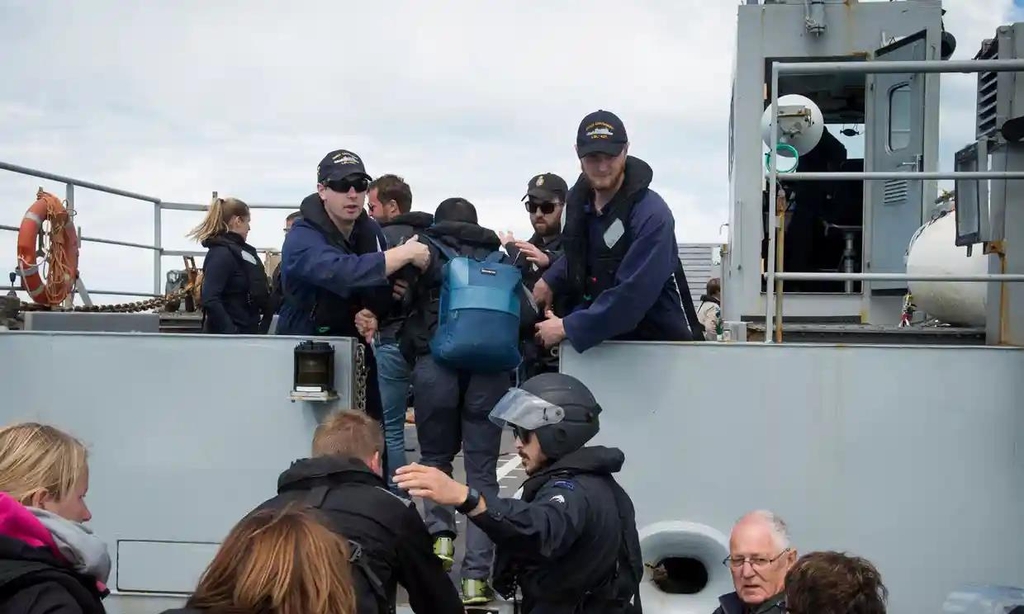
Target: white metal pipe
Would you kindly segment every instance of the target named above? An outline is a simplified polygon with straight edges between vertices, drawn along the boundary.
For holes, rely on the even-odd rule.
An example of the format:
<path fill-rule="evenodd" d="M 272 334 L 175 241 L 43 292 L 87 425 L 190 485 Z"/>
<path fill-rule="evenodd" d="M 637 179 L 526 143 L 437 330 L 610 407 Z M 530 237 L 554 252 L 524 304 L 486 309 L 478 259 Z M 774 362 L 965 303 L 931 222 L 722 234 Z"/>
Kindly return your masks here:
<path fill-rule="evenodd" d="M 90 182 L 75 179 L 47 172 L 2 162 L 0 162 L 0 169 L 34 177 L 56 181 L 111 194 L 139 200 L 157 203 L 161 199 L 150 196 L 148 196 Z"/>
<path fill-rule="evenodd" d="M 92 296 L 101 295 L 138 297 L 148 297 L 152 298 L 164 296 L 162 294 L 158 294 L 139 292 L 135 292 L 116 290 L 98 290 L 90 289 L 88 293 Z M 6 291 L 10 290 L 21 291 L 25 290 L 20 286 L 0 285 L 0 291 Z"/>
<path fill-rule="evenodd" d="M 801 172 L 785 173 L 778 175 L 780 179 L 788 181 L 863 180 L 1024 180 L 1024 172 L 1016 171 L 972 171 L 904 172 L 882 171 L 866 171 L 862 172 Z"/>
<path fill-rule="evenodd" d="M 844 73 L 867 74 L 922 73 L 956 73 L 1007 72 L 1024 71 L 1024 58 L 1013 60 L 944 60 L 892 61 L 801 62 L 773 62 L 773 66 L 779 67 L 779 74 L 794 75 L 839 74 Z"/>
<path fill-rule="evenodd" d="M 1024 274 L 972 274 L 958 275 L 923 274 L 879 273 L 822 273 L 800 272 L 779 272 L 774 274 L 777 279 L 798 281 L 921 281 L 940 282 L 944 281 L 953 282 L 1024 282 Z"/>
<path fill-rule="evenodd" d="M 79 241 L 114 245 L 128 247 L 150 250 L 158 250 L 159 248 L 155 246 L 137 243 L 108 239 L 81 236 Z"/>
<path fill-rule="evenodd" d="M 159 203 L 161 209 L 170 210 L 193 211 L 206 211 L 208 207 L 207 205 L 192 203 L 168 202 Z M 257 203 L 248 205 L 250 209 L 289 209 L 298 210 L 298 205 L 294 204 L 287 204 L 269 203 L 263 204 Z"/>

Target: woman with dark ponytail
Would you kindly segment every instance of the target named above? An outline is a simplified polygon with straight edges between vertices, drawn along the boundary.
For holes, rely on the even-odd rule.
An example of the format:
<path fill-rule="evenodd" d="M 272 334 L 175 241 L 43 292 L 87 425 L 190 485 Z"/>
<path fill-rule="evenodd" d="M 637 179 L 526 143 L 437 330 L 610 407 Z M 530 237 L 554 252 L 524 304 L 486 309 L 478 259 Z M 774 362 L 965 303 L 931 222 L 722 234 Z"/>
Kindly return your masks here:
<path fill-rule="evenodd" d="M 270 293 L 267 274 L 255 248 L 246 242 L 250 226 L 250 210 L 246 203 L 234 198 L 214 198 L 205 218 L 188 236 L 200 242 L 208 251 L 203 263 L 203 278 L 201 292 L 204 332 L 218 334 L 256 334 L 267 332 L 272 315 L 268 310 Z"/>

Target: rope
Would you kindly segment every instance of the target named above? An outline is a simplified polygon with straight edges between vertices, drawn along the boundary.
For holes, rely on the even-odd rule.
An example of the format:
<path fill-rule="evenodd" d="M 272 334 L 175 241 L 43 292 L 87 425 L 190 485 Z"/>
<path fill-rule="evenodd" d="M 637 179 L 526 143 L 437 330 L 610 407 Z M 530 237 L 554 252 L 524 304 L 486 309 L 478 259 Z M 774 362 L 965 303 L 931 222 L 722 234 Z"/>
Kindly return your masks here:
<path fill-rule="evenodd" d="M 47 207 L 45 220 L 50 223 L 50 230 L 44 233 L 42 226 L 38 231 L 46 237 L 47 247 L 42 263 L 46 269 L 45 296 L 49 305 L 56 306 L 62 301 L 62 294 L 70 294 L 74 291 L 75 276 L 68 261 L 68 250 L 78 248 L 68 244 L 65 228 L 70 221 L 70 215 L 59 199 L 39 188 L 37 198 L 45 201 Z"/>
<path fill-rule="evenodd" d="M 785 143 L 779 143 L 776 148 L 776 153 L 780 150 L 785 150 L 791 152 L 794 159 L 794 163 L 791 169 L 785 170 L 778 170 L 779 173 L 788 173 L 796 171 L 799 161 L 799 154 L 795 147 Z M 770 173 L 771 169 L 771 152 L 763 154 L 765 155 L 765 163 L 766 171 Z"/>

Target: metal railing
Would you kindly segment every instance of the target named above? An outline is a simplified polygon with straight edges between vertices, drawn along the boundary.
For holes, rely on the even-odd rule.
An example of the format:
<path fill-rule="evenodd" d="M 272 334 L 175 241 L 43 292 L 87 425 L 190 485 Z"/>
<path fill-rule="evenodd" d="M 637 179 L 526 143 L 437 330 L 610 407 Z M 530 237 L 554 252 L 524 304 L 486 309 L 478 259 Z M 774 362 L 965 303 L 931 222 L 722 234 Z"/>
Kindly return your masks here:
<path fill-rule="evenodd" d="M 178 250 L 171 250 L 162 247 L 162 210 L 194 211 L 201 212 L 207 210 L 207 205 L 189 203 L 165 202 L 158 198 L 78 179 L 12 164 L 0 161 L 0 169 L 23 175 L 64 183 L 66 207 L 74 220 L 75 212 L 75 187 L 83 188 L 138 201 L 147 202 L 153 204 L 153 216 L 154 244 L 145 244 L 79 235 L 79 245 L 84 242 L 89 242 L 149 250 L 153 252 L 153 289 L 151 293 L 119 290 L 86 288 L 90 294 L 98 295 L 152 297 L 164 296 L 163 287 L 162 258 L 166 256 L 203 256 L 206 251 Z M 297 204 L 249 204 L 250 209 L 284 209 L 297 210 Z M 0 291 L 23 291 L 22 286 L 0 285 Z M 21 229 L 16 226 L 0 225 L 0 230 L 17 232 Z M 274 251 L 269 248 L 259 248 L 260 252 Z"/>
<path fill-rule="evenodd" d="M 865 181 L 898 179 L 921 180 L 975 179 L 1024 180 L 1024 172 L 989 171 L 913 172 L 892 172 L 864 171 L 860 172 L 778 173 L 779 105 L 779 75 L 809 75 L 849 73 L 855 74 L 942 73 L 1015 72 L 1024 70 L 1024 59 L 1009 60 L 968 60 L 874 61 L 848 62 L 772 62 L 771 75 L 771 142 L 776 146 L 770 147 L 769 194 L 771 203 L 778 194 L 778 180 L 795 181 L 857 180 Z M 813 273 L 776 271 L 776 240 L 785 210 L 780 213 L 777 206 L 775 214 L 769 216 L 769 240 L 766 279 L 766 316 L 765 343 L 772 343 L 776 305 L 775 285 L 779 282 L 778 301 L 782 296 L 782 280 L 855 281 L 912 281 L 1023 282 L 1024 275 L 1014 274 L 954 275 L 930 275 L 851 273 Z M 776 333 L 781 341 L 782 316 L 780 307 Z"/>

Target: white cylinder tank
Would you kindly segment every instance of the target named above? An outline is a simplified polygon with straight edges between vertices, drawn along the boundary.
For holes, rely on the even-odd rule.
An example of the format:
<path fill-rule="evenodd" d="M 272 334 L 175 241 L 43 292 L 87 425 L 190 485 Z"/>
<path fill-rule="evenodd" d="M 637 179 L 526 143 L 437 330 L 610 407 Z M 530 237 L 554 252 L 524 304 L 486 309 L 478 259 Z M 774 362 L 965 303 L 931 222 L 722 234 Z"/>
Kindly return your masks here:
<path fill-rule="evenodd" d="M 723 561 L 729 554 L 727 537 L 712 527 L 697 523 L 681 521 L 664 521 L 645 527 L 639 533 L 640 545 L 645 563 L 658 568 L 657 577 L 652 569 L 646 565 L 641 586 L 641 599 L 645 611 L 663 614 L 711 614 L 719 605 L 718 597 L 734 591 L 731 575 Z"/>
<path fill-rule="evenodd" d="M 988 258 L 977 245 L 971 256 L 967 256 L 966 247 L 955 246 L 956 230 L 955 211 L 951 211 L 931 221 L 920 228 L 911 240 L 906 253 L 906 268 L 908 274 L 947 275 L 984 274 L 988 272 Z M 975 282 L 942 282 L 910 281 L 909 288 L 917 309 L 947 324 L 961 326 L 984 326 L 986 322 L 986 306 L 987 284 Z"/>

